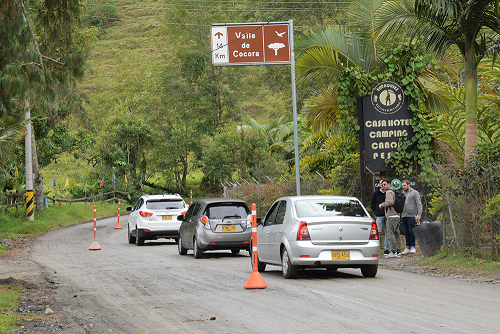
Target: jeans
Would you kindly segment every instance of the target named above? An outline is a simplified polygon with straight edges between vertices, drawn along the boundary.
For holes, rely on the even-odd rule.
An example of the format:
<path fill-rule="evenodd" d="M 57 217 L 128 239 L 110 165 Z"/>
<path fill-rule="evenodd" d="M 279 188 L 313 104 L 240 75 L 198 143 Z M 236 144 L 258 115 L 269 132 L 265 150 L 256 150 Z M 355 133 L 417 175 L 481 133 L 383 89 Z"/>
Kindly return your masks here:
<path fill-rule="evenodd" d="M 384 216 L 377 216 L 376 219 L 376 223 L 380 238 L 382 230 L 383 227 L 384 233 L 384 249 L 389 249 L 389 242 L 387 236 L 387 225 L 386 227 L 387 218 Z"/>
<path fill-rule="evenodd" d="M 416 247 L 415 246 L 415 236 L 413 230 L 415 226 L 416 221 L 415 217 L 402 217 L 402 223 L 406 241 L 406 248 Z"/>

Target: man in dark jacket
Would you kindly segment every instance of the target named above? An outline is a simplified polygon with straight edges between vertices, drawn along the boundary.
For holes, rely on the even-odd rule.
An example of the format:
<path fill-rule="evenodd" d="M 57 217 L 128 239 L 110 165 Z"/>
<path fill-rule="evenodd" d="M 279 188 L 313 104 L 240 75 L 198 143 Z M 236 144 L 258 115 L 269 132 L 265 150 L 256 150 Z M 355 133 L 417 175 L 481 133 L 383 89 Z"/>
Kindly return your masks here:
<path fill-rule="evenodd" d="M 389 242 L 387 238 L 387 233 L 386 224 L 387 220 L 385 216 L 385 210 L 379 207 L 379 204 L 385 202 L 385 192 L 382 186 L 383 179 L 379 179 L 379 185 L 378 189 L 376 188 L 371 198 L 371 208 L 375 215 L 376 219 L 377 228 L 380 236 L 382 232 L 382 227 L 384 231 L 384 254 L 389 254 Z"/>

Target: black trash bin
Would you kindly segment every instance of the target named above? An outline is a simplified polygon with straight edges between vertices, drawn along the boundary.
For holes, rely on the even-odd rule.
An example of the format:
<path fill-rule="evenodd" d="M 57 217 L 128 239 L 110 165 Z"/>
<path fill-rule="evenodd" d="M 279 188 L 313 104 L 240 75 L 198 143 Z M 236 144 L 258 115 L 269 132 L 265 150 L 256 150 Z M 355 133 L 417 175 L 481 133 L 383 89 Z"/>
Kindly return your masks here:
<path fill-rule="evenodd" d="M 443 244 L 442 229 L 442 225 L 438 220 L 433 222 L 422 222 L 421 225 L 414 228 L 414 233 L 421 252 L 425 256 L 431 256 L 435 254 L 440 249 Z"/>

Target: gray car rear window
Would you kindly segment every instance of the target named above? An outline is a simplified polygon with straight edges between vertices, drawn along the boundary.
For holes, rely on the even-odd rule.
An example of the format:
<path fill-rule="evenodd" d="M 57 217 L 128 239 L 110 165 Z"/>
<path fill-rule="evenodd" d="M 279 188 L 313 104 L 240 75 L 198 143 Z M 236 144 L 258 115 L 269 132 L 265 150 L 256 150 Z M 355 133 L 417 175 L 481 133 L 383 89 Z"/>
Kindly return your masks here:
<path fill-rule="evenodd" d="M 181 209 L 185 207 L 182 199 L 161 199 L 157 200 L 148 200 L 146 203 L 146 208 L 152 210 L 160 210 L 177 209 Z"/>
<path fill-rule="evenodd" d="M 353 200 L 308 199 L 306 200 L 300 200 L 295 203 L 296 214 L 299 218 L 310 217 L 344 216 L 359 217 L 366 217 L 366 214 L 360 202 Z"/>
<path fill-rule="evenodd" d="M 209 219 L 239 218 L 246 218 L 248 214 L 246 206 L 238 204 L 229 205 L 215 205 L 207 207 L 205 213 Z"/>

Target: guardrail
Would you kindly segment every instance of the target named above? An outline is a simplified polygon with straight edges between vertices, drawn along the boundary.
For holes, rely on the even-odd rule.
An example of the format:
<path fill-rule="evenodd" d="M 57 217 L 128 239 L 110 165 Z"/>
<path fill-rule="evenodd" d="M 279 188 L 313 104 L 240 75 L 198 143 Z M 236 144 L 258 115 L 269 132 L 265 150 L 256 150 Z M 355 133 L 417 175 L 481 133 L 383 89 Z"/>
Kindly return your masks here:
<path fill-rule="evenodd" d="M 93 196 L 86 197 L 73 199 L 74 198 L 60 198 L 44 195 L 47 201 L 72 203 L 81 202 L 86 202 L 98 200 L 102 203 L 108 202 L 120 199 L 117 196 L 128 200 L 129 195 L 127 192 L 117 191 L 110 191 L 112 192 L 100 193 Z M 5 205 L 0 205 L 0 209 L 6 210 L 12 207 L 25 206 L 25 201 L 26 195 L 23 193 L 19 194 L 6 194 Z M 111 195 L 113 196 L 110 198 L 105 198 Z"/>

